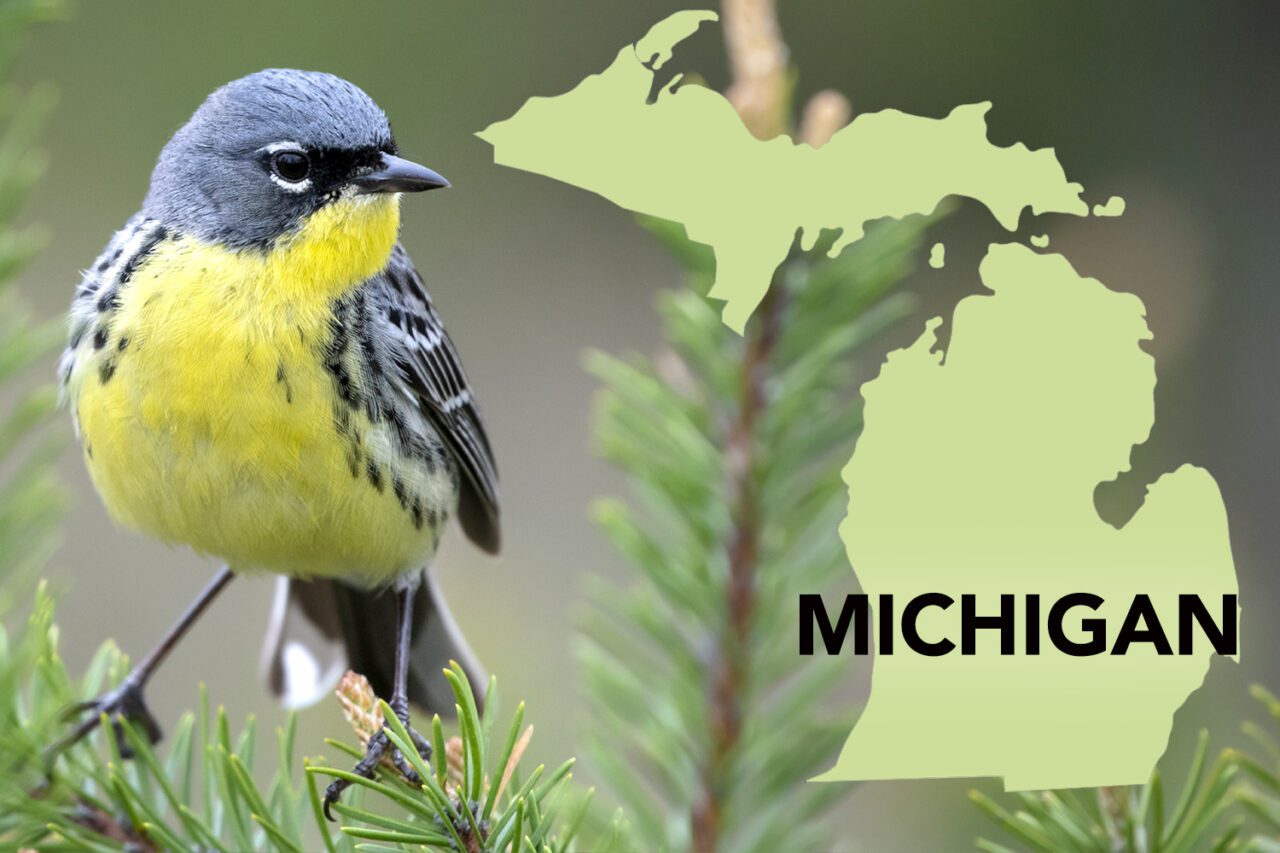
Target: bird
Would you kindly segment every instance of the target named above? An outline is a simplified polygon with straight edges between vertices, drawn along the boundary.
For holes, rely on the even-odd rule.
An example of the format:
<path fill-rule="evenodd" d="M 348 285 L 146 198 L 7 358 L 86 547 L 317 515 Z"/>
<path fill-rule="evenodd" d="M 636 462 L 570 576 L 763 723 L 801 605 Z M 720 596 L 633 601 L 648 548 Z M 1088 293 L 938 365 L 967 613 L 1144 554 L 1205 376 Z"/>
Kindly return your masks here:
<path fill-rule="evenodd" d="M 161 149 L 143 203 L 81 278 L 72 301 L 59 381 L 92 482 L 108 512 L 120 525 L 218 559 L 225 564 L 149 655 L 141 659 L 118 686 L 71 709 L 72 727 L 57 749 L 82 739 L 104 718 L 130 721 L 155 742 L 162 730 L 145 702 L 145 686 L 167 655 L 235 575 L 278 575 L 263 665 L 271 689 L 288 705 L 303 706 L 323 696 L 347 667 L 365 675 L 407 728 L 412 704 L 448 715 L 454 704 L 440 668 L 455 659 L 473 681 L 484 677 L 429 571 L 443 531 L 451 517 L 483 552 L 498 553 L 501 537 L 497 470 L 485 424 L 459 355 L 415 266 L 399 239 L 401 196 L 451 186 L 438 172 L 401 157 L 385 112 L 358 86 L 327 72 L 267 68 L 216 89 Z M 410 780 L 416 774 L 382 731 L 372 738 L 355 772 L 369 778 L 385 755 Z M 325 791 L 326 814 L 347 784 L 338 779 Z M 427 758 L 431 745 L 414 731 L 414 743 Z"/>

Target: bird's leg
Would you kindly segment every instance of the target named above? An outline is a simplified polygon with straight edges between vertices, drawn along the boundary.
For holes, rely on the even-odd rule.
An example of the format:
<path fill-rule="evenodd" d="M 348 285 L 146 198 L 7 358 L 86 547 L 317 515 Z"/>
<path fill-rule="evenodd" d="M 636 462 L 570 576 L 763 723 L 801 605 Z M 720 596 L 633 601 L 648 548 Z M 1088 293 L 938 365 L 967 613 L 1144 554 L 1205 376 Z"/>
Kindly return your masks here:
<path fill-rule="evenodd" d="M 66 713 L 69 720 L 86 715 L 75 727 L 49 749 L 48 754 L 49 764 L 62 751 L 78 742 L 94 730 L 101 722 L 103 713 L 112 720 L 117 744 L 122 757 L 132 757 L 132 750 L 118 721 L 124 719 L 139 727 L 152 744 L 161 738 L 161 729 L 145 703 L 143 689 L 154 672 L 196 621 L 235 575 L 229 567 L 224 567 L 189 606 L 151 652 L 132 669 L 120 685 L 93 699 L 71 706 Z"/>
<path fill-rule="evenodd" d="M 397 635 L 393 692 L 388 704 L 399 721 L 404 725 L 420 755 L 426 762 L 432 758 L 431 743 L 409 725 L 409 705 L 407 682 L 411 635 L 413 600 L 417 585 L 417 581 L 403 585 L 397 592 Z M 352 769 L 355 774 L 372 779 L 384 755 L 389 751 L 393 764 L 410 784 L 421 784 L 421 778 L 399 749 L 393 749 L 385 727 L 368 740 L 365 757 Z M 330 783 L 325 792 L 323 808 L 327 819 L 334 820 L 329 809 L 339 800 L 342 793 L 352 782 L 338 778 Z"/>

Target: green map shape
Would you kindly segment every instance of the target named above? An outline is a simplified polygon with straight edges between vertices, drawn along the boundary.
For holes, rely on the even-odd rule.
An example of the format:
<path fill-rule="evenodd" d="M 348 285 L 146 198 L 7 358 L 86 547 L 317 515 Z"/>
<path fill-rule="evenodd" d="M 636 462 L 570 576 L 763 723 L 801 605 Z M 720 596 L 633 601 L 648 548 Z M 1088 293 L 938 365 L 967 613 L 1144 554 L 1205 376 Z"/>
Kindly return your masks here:
<path fill-rule="evenodd" d="M 1211 604 L 1237 590 L 1222 499 L 1209 473 L 1188 465 L 1158 479 L 1132 520 L 1119 531 L 1100 520 L 1093 502 L 1094 487 L 1127 469 L 1131 446 L 1146 439 L 1153 423 L 1154 362 L 1138 343 L 1150 337 L 1140 300 L 1077 275 L 1064 257 L 1013 244 L 991 246 L 980 271 L 992 295 L 964 298 L 955 309 L 946 357 L 935 349 L 936 317 L 914 345 L 891 354 L 880 376 L 865 386 L 865 429 L 846 471 L 851 511 L 840 533 L 866 593 L 893 593 L 900 603 L 921 592 L 977 593 L 980 613 L 995 613 L 998 593 L 1037 593 L 1048 604 L 1065 593 L 1087 591 L 1103 596 L 1112 637 L 1133 594 L 1149 593 L 1163 615 L 1179 593 L 1199 593 Z M 661 22 L 605 69 L 559 97 L 530 99 L 516 114 L 479 134 L 495 147 L 495 161 L 586 188 L 628 209 L 684 223 L 690 237 L 713 247 L 718 265 L 714 296 L 725 301 L 724 322 L 740 332 L 800 229 L 802 244 L 811 245 L 822 228 L 843 229 L 832 254 L 861 237 L 868 220 L 930 212 L 950 194 L 976 198 L 1006 229 L 1015 230 L 1022 210 L 1088 215 L 1079 184 L 1069 183 L 1052 150 L 994 146 L 986 139 L 986 103 L 959 107 L 942 120 L 890 111 L 861 115 L 819 150 L 782 138 L 761 142 L 750 135 L 727 100 L 701 85 L 668 86 L 647 104 L 656 72 L 712 12 L 682 12 Z M 997 656 L 997 632 L 983 631 L 976 656 L 920 657 L 904 649 L 875 659 L 869 703 L 827 780 L 999 775 L 1010 789 L 1129 784 L 1144 782 L 1166 743 L 1174 711 L 1202 681 L 1211 655 L 1202 637 L 1193 656 L 1160 657 L 1140 643 L 1125 656 L 1067 657 L 1044 640 L 1040 656 Z M 922 636 L 957 635 L 958 605 L 944 613 L 931 609 L 920 621 Z"/>
<path fill-rule="evenodd" d="M 1069 637 L 1082 642 L 1081 617 L 1106 617 L 1110 644 L 1135 593 L 1149 594 L 1174 645 L 1178 593 L 1198 594 L 1217 613 L 1223 595 L 1237 593 L 1225 508 L 1216 483 L 1205 470 L 1187 464 L 1157 479 L 1134 517 L 1118 531 L 1098 517 L 1094 488 L 1128 469 L 1131 447 L 1147 439 L 1154 420 L 1155 363 L 1138 343 L 1151 338 L 1140 299 L 1078 275 L 1063 255 L 1038 253 L 1020 243 L 991 245 L 979 271 L 991 295 L 967 296 L 955 308 L 946 355 L 936 350 L 937 317 L 911 346 L 891 353 L 877 378 L 863 385 L 866 425 L 844 474 L 851 505 L 840 534 L 866 594 L 892 593 L 899 605 L 920 592 L 946 592 L 958 601 L 950 610 L 927 609 L 919 623 L 923 638 L 959 637 L 959 595 L 976 594 L 979 614 L 997 614 L 999 593 L 1039 593 L 1045 615 L 1052 600 L 1084 590 L 1107 600 L 1097 613 L 1078 609 L 1066 623 Z M 1123 656 L 1072 657 L 1056 651 L 1043 630 L 1040 656 L 999 656 L 997 631 L 979 631 L 976 656 L 926 657 L 908 653 L 876 658 L 868 704 L 826 780 L 1002 776 L 1008 790 L 1142 784 L 1166 746 L 1174 712 L 1202 682 L 1212 655 L 1208 641 L 1198 636 L 1193 656 L 1158 656 L 1149 644 L 1136 644 Z"/>
<path fill-rule="evenodd" d="M 478 135 L 494 146 L 496 163 L 541 174 L 588 189 L 626 209 L 684 223 L 690 238 L 714 248 L 717 273 L 711 296 L 725 301 L 723 321 L 739 333 L 767 290 L 774 269 L 785 259 L 800 228 L 804 247 L 811 248 L 823 228 L 842 229 L 831 256 L 863 236 L 866 222 L 930 211 L 952 194 L 977 199 L 1010 231 L 1016 228 L 1022 209 L 1088 215 L 1079 184 L 1069 183 L 1051 148 L 1032 151 L 1022 144 L 999 148 L 988 141 L 985 117 L 991 103 L 960 106 L 944 119 L 929 119 L 891 110 L 860 115 L 819 150 L 783 137 L 761 142 L 750 134 L 731 105 L 721 94 L 697 84 L 663 89 L 653 104 L 646 103 L 657 71 L 670 59 L 672 48 L 717 15 L 709 11 L 684 11 L 663 20 L 636 44 L 624 47 L 604 72 L 589 77 L 568 93 L 553 98 L 531 98 L 513 117 L 490 126 Z"/>

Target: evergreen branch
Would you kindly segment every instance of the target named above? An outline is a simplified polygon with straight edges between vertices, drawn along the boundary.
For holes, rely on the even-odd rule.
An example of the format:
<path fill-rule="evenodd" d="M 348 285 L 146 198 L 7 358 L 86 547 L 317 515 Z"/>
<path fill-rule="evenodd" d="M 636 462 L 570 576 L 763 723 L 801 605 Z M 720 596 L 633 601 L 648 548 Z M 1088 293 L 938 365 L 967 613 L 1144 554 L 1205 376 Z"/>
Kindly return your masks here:
<path fill-rule="evenodd" d="M 834 259 L 825 257 L 830 235 L 811 253 L 792 252 L 742 339 L 724 327 L 706 293 L 713 270 L 679 227 L 662 221 L 645 223 L 686 265 L 690 289 L 660 297 L 668 347 L 654 359 L 589 354 L 585 364 L 604 384 L 597 398 L 596 437 L 602 453 L 626 473 L 637 505 L 613 499 L 596 504 L 596 521 L 637 572 L 622 590 L 601 580 L 593 584 L 577 650 L 592 714 L 586 747 L 596 770 L 624 805 L 646 849 L 793 849 L 797 818 L 817 818 L 848 788 L 807 789 L 802 783 L 830 761 L 852 725 L 851 714 L 824 721 L 815 713 L 846 671 L 840 659 L 813 658 L 795 670 L 795 594 L 825 590 L 848 579 L 848 563 L 836 529 L 847 502 L 838 466 L 851 452 L 862 418 L 852 391 L 858 353 L 870 338 L 910 311 L 910 302 L 889 292 L 908 270 L 928 220 L 915 217 L 872 225 L 866 237 Z M 813 828 L 816 848 L 827 841 Z"/>
<path fill-rule="evenodd" d="M 837 235 L 825 233 L 810 253 L 794 247 L 740 338 L 726 328 L 707 294 L 716 266 L 710 248 L 691 242 L 678 223 L 641 219 L 685 270 L 688 288 L 659 296 L 666 345 L 651 359 L 590 353 L 585 366 L 603 383 L 596 404 L 595 437 L 600 452 L 626 474 L 634 501 L 598 501 L 594 519 L 635 571 L 625 586 L 593 582 L 578 651 L 590 713 L 586 750 L 598 774 L 624 806 L 643 849 L 745 850 L 828 849 L 831 841 L 820 818 L 849 787 L 802 785 L 831 761 L 852 725 L 852 714 L 825 719 L 818 712 L 846 670 L 839 659 L 812 658 L 797 672 L 794 641 L 796 593 L 824 591 L 849 580 L 847 559 L 835 529 L 848 501 L 838 471 L 851 452 L 862 421 L 854 390 L 858 355 L 870 339 L 908 313 L 912 301 L 890 291 L 909 272 L 928 218 L 879 222 L 837 258 L 826 256 Z M 768 137 L 784 130 L 790 83 L 771 1 L 746 0 L 724 4 L 725 31 L 734 69 L 756 69 L 735 80 L 732 98 L 755 135 Z M 821 145 L 848 119 L 848 103 L 833 93 L 823 93 L 807 112 L 799 138 Z"/>
<path fill-rule="evenodd" d="M 727 436 L 726 459 L 732 522 L 728 548 L 729 577 L 725 590 L 727 615 L 713 653 L 715 657 L 710 668 L 710 749 L 700 773 L 700 791 L 695 795 L 690 820 L 694 850 L 707 851 L 719 849 L 723 806 L 734 756 L 742 734 L 743 698 L 748 677 L 748 653 L 757 605 L 760 520 L 757 425 L 765 407 L 765 388 L 781 312 L 782 292 L 776 280 L 758 309 L 759 318 L 747 340 L 741 372 L 740 408 Z"/>
<path fill-rule="evenodd" d="M 586 796 L 566 803 L 572 760 L 547 773 L 540 767 L 522 782 L 518 767 L 532 732 L 519 705 L 497 748 L 494 721 L 498 700 L 495 681 L 490 681 L 484 719 L 463 670 L 455 664 L 446 674 L 459 708 L 459 733 L 446 742 L 437 717 L 432 730 L 444 760 L 430 765 L 419 756 L 405 727 L 373 694 L 364 678 L 350 673 L 343 683 L 343 704 L 361 741 L 383 726 L 424 782 L 414 786 L 388 767 L 371 780 L 311 759 L 298 768 L 294 717 L 276 730 L 276 750 L 260 750 L 252 718 L 235 734 L 224 708 L 211 712 L 202 694 L 199 714 L 183 714 L 164 755 L 127 721 L 111 721 L 47 765 L 45 748 L 62 728 L 61 711 L 127 673 L 127 660 L 111 645 L 104 645 L 79 684 L 69 677 L 59 658 L 52 598 L 41 584 L 26 628 L 12 640 L 0 639 L 0 687 L 11 687 L 0 704 L 0 848 L 151 851 L 180 849 L 304 851 L 321 845 L 332 853 L 348 853 L 374 841 L 381 849 L 459 851 L 573 851 L 583 827 Z M 334 835 L 320 809 L 316 775 L 352 780 L 349 801 L 334 806 L 343 821 Z M 591 839 L 590 850 L 633 850 L 622 822 L 616 820 L 607 837 Z M 263 757 L 277 763 L 266 786 L 258 782 L 254 765 Z M 118 727 L 133 756 L 126 760 L 117 749 L 112 727 Z M 357 747 L 336 744 L 340 754 L 363 754 Z M 381 800 L 381 808 L 365 807 L 368 799 Z"/>
<path fill-rule="evenodd" d="M 1253 744 L 1256 754 L 1235 750 L 1229 751 L 1229 758 L 1242 772 L 1243 783 L 1235 793 L 1240 806 L 1254 819 L 1258 827 L 1242 848 L 1248 851 L 1280 851 L 1280 750 L 1273 730 L 1280 724 L 1280 700 L 1270 691 L 1258 684 L 1251 687 L 1251 695 L 1262 705 L 1270 719 L 1272 732 L 1252 722 L 1246 722 L 1241 728 Z"/>
<path fill-rule="evenodd" d="M 1208 763 L 1208 731 L 1201 731 L 1185 781 L 1171 810 L 1166 813 L 1164 785 L 1160 771 L 1155 769 L 1147 785 L 1135 787 L 1109 787 L 1080 791 L 1050 791 L 1014 794 L 1012 810 L 976 790 L 969 795 L 978 808 L 1021 845 L 1018 849 L 1054 853 L 1065 850 L 1089 853 L 1195 853 L 1199 851 L 1237 851 L 1257 849 L 1242 841 L 1246 821 L 1238 806 L 1241 800 L 1238 757 L 1231 749 L 1222 753 L 1212 763 Z M 982 850 L 1004 850 L 1009 848 L 984 838 L 976 843 Z"/>
<path fill-rule="evenodd" d="M 56 395 L 47 384 L 15 396 L 0 417 L 0 556 L 0 618 L 17 602 L 26 600 L 55 546 L 57 522 L 65 507 L 65 495 L 52 473 L 52 462 L 63 445 L 60 437 L 40 434 L 55 409 Z M 35 145 L 54 99 L 49 87 L 37 87 L 34 91 L 22 93 L 6 90 L 0 98 L 0 383 L 10 384 L 34 364 L 43 363 L 53 355 L 62 333 L 54 324 L 33 322 L 28 308 L 13 290 L 13 279 L 46 244 L 42 230 L 16 225 L 15 220 L 32 187 L 43 174 L 46 161 Z M 57 0 L 6 0 L 0 3 L 0 74 L 7 74 L 29 28 L 61 16 L 63 7 Z"/>

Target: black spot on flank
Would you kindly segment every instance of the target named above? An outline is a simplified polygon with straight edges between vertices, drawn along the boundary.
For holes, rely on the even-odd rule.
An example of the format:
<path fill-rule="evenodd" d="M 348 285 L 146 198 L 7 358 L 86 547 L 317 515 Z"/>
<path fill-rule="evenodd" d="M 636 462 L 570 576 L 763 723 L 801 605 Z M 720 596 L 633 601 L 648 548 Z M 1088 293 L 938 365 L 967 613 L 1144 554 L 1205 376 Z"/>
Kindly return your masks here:
<path fill-rule="evenodd" d="M 374 489 L 380 493 L 384 492 L 384 484 L 380 467 L 371 459 L 367 461 L 366 472 L 370 483 Z"/>
<path fill-rule="evenodd" d="M 119 305 L 119 300 L 118 289 L 115 287 L 111 287 L 104 292 L 97 303 L 97 311 L 104 312 L 114 311 Z"/>
<path fill-rule="evenodd" d="M 93 459 L 93 451 L 91 443 L 86 440 L 84 447 L 87 458 L 91 460 Z"/>
<path fill-rule="evenodd" d="M 118 261 L 122 254 L 123 250 L 123 245 L 114 251 L 109 258 L 107 258 L 100 262 L 97 268 L 97 272 L 103 272 Z"/>
<path fill-rule="evenodd" d="M 283 363 L 278 363 L 276 377 L 276 381 L 283 385 L 284 389 L 286 402 L 292 404 L 292 391 L 291 384 L 288 379 Z"/>
<path fill-rule="evenodd" d="M 396 431 L 400 446 L 403 449 L 409 447 L 412 440 L 412 436 L 409 431 L 408 427 L 398 410 L 393 407 L 389 407 L 386 411 L 386 417 Z"/>
<path fill-rule="evenodd" d="M 416 529 L 421 530 L 424 522 L 423 511 L 420 498 L 415 495 L 412 504 L 411 513 L 414 525 Z"/>
<path fill-rule="evenodd" d="M 377 352 L 372 337 L 367 334 L 361 334 L 360 339 L 361 349 L 366 363 L 376 360 Z"/>
<path fill-rule="evenodd" d="M 408 509 L 408 498 L 405 483 L 399 478 L 393 476 L 393 491 L 403 509 Z"/>
<path fill-rule="evenodd" d="M 353 478 L 359 478 L 362 467 L 362 455 L 357 444 L 354 441 L 348 449 L 347 456 L 348 467 Z"/>
<path fill-rule="evenodd" d="M 119 339 L 117 346 L 118 351 L 122 352 L 126 350 L 130 343 L 130 337 L 127 335 L 122 335 Z"/>
<path fill-rule="evenodd" d="M 99 327 L 96 331 L 93 338 L 93 345 L 94 349 L 102 349 L 106 345 L 108 338 L 108 333 L 107 329 L 103 327 Z"/>
<path fill-rule="evenodd" d="M 440 525 L 440 514 L 433 508 L 428 508 L 426 512 L 426 517 L 428 525 L 433 529 L 439 529 Z"/>
<path fill-rule="evenodd" d="M 329 368 L 337 385 L 339 394 L 343 400 L 350 405 L 356 406 L 357 402 L 350 376 L 345 366 L 340 364 L 334 364 Z"/>
<path fill-rule="evenodd" d="M 101 384 L 106 384 L 113 378 L 117 365 L 114 359 L 105 359 L 99 368 L 99 378 Z"/>
<path fill-rule="evenodd" d="M 390 322 L 394 325 L 399 326 L 401 325 L 402 315 L 400 310 L 394 308 L 390 310 L 389 315 Z"/>

